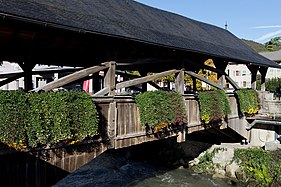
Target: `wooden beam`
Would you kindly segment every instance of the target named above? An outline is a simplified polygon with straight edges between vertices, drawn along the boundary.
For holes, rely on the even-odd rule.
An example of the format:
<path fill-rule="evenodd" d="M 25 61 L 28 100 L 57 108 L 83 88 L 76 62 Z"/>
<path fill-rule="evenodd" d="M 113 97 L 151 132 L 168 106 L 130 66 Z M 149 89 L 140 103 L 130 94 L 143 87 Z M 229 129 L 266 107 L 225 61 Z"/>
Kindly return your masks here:
<path fill-rule="evenodd" d="M 121 75 L 125 77 L 132 78 L 138 78 L 142 76 L 137 75 L 129 74 L 118 71 L 116 71 L 116 74 Z M 149 84 L 155 88 L 160 90 L 164 89 L 155 83 L 151 81 L 149 82 L 147 83 Z"/>
<path fill-rule="evenodd" d="M 106 87 L 97 92 L 93 95 L 94 97 L 97 96 L 103 96 L 107 94 L 107 92 L 108 94 L 110 89 L 107 87 Z"/>
<path fill-rule="evenodd" d="M 108 62 L 98 66 L 94 66 L 89 68 L 83 69 L 74 73 L 63 77 L 59 79 L 49 83 L 41 87 L 37 88 L 31 91 L 39 92 L 38 91 L 40 90 L 49 91 L 55 88 L 57 88 L 65 85 L 75 81 L 81 79 L 90 75 L 108 68 L 109 66 Z"/>
<path fill-rule="evenodd" d="M 257 74 L 259 67 L 254 65 L 250 65 L 252 64 L 246 66 L 248 67 L 248 68 L 251 72 L 251 88 L 255 90 L 256 90 L 256 84 Z"/>
<path fill-rule="evenodd" d="M 269 67 L 265 67 L 261 66 L 259 69 L 259 71 L 261 75 L 261 91 L 265 91 L 265 80 L 268 68 Z"/>
<path fill-rule="evenodd" d="M 104 87 L 110 88 L 109 89 L 109 95 L 115 95 L 116 82 L 115 77 L 116 68 L 116 64 L 115 62 L 111 62 L 110 61 L 109 66 L 108 70 L 105 72 L 104 83 Z"/>
<path fill-rule="evenodd" d="M 153 81 L 153 80 L 167 76 L 171 74 L 177 73 L 181 70 L 171 70 L 167 71 L 151 75 L 134 79 L 132 80 L 126 81 L 116 84 L 116 89 L 119 89 L 129 87 L 140 84 L 147 82 Z M 107 87 L 94 94 L 93 96 L 98 96 L 107 95 L 105 94 L 109 93 L 109 88 Z"/>
<path fill-rule="evenodd" d="M 189 61 L 187 62 L 190 63 L 195 66 L 199 67 L 203 69 L 206 69 L 219 74 L 224 75 L 225 75 L 226 80 L 232 85 L 235 90 L 240 89 L 240 87 L 236 84 L 234 80 L 226 74 L 227 73 L 219 69 L 215 68 L 205 65 L 199 65 L 193 62 Z"/>
<path fill-rule="evenodd" d="M 0 81 L 0 87 L 14 81 L 24 76 L 24 73 L 22 72 L 20 73 L 18 73 L 13 76 L 10 77 L 2 81 Z"/>
<path fill-rule="evenodd" d="M 240 88 L 233 79 L 226 74 L 225 76 L 226 80 L 230 83 L 235 90 L 241 89 Z"/>
<path fill-rule="evenodd" d="M 184 94 L 184 69 L 183 69 L 178 73 L 176 74 L 175 85 L 175 89 L 178 93 L 183 94 Z"/>
<path fill-rule="evenodd" d="M 210 85 L 222 90 L 224 89 L 222 86 L 207 79 L 191 71 L 186 71 L 184 72 L 191 76 L 196 78 Z"/>
<path fill-rule="evenodd" d="M 127 81 L 116 84 L 116 89 L 119 89 L 128 87 L 140 84 L 147 82 L 153 81 L 153 80 L 167 76 L 173 74 L 177 73 L 181 70 L 168 70 L 170 71 L 166 71 L 164 72 L 158 73 L 151 75 Z"/>

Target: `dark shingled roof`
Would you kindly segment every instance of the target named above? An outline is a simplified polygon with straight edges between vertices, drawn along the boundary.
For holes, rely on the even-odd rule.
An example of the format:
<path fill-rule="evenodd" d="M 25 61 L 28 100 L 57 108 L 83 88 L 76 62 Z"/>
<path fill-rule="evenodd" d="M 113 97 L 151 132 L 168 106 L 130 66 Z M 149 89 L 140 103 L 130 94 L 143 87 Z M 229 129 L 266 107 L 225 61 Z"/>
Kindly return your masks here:
<path fill-rule="evenodd" d="M 252 63 L 256 65 L 266 66 L 279 67 L 277 64 L 265 58 L 258 54 L 240 40 L 228 31 L 215 26 L 200 22 L 178 15 L 157 9 L 129 0 L 0 0 L 0 14 L 8 16 L 14 16 L 25 21 L 35 21 L 43 22 L 57 26 L 64 26 L 65 29 L 81 30 L 97 34 L 101 34 L 139 41 L 155 45 L 199 53 L 221 58 L 242 63 Z"/>

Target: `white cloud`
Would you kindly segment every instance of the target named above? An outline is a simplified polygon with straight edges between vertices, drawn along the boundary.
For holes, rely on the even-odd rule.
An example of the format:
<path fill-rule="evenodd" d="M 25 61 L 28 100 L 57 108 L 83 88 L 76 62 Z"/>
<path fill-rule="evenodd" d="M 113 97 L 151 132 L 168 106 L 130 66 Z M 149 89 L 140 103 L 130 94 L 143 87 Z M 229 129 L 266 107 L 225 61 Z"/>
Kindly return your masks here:
<path fill-rule="evenodd" d="M 270 32 L 264 35 L 263 35 L 260 37 L 256 39 L 255 40 L 255 41 L 260 42 L 262 42 L 266 40 L 267 39 L 273 38 L 273 37 L 281 34 L 281 29 L 273 32 Z"/>
<path fill-rule="evenodd" d="M 273 25 L 269 26 L 259 26 L 253 27 L 256 29 L 262 29 L 275 28 L 281 28 L 281 25 Z"/>

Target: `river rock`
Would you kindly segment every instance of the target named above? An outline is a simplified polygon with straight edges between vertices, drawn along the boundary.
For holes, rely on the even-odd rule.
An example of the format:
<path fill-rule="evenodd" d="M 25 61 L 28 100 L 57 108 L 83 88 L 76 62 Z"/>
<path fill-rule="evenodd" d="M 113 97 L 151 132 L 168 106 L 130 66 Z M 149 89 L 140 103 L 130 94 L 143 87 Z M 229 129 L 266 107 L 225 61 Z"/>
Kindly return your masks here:
<path fill-rule="evenodd" d="M 225 170 L 224 169 L 216 168 L 215 171 L 215 175 L 214 173 L 213 178 L 225 178 Z"/>
<path fill-rule="evenodd" d="M 233 162 L 232 163 L 226 166 L 226 170 L 225 175 L 230 178 L 232 179 L 236 179 L 236 171 L 238 170 L 239 166 L 237 163 Z"/>
<path fill-rule="evenodd" d="M 246 182 L 247 178 L 246 174 L 242 167 L 239 167 L 235 172 L 236 177 L 239 181 Z"/>
<path fill-rule="evenodd" d="M 214 158 L 212 160 L 214 164 L 218 164 L 223 168 L 225 168 L 226 165 L 231 162 L 232 159 L 234 154 L 234 149 L 232 148 L 224 148 L 224 150 L 220 150 L 219 152 L 215 154 Z"/>

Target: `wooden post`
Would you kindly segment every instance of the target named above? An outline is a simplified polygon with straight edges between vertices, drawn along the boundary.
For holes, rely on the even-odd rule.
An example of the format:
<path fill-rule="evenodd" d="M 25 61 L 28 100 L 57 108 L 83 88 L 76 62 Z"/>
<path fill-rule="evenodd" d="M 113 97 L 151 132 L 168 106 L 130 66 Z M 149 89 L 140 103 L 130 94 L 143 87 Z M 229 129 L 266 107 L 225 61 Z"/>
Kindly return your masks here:
<path fill-rule="evenodd" d="M 197 91 L 196 78 L 194 77 L 192 77 L 193 85 L 193 91 L 196 92 Z"/>
<path fill-rule="evenodd" d="M 215 63 L 216 68 L 222 71 L 223 72 L 225 72 L 225 70 L 228 64 L 227 62 L 223 61 L 219 60 L 221 61 L 217 61 L 217 63 Z M 218 73 L 218 83 L 224 88 L 226 88 L 226 81 L 225 74 Z"/>
<path fill-rule="evenodd" d="M 116 85 L 116 80 L 115 76 L 116 72 L 116 63 L 114 62 L 109 62 L 109 68 L 106 73 L 104 79 L 104 87 L 109 89 L 109 95 L 115 95 Z"/>
<path fill-rule="evenodd" d="M 184 94 L 184 69 L 183 69 L 178 73 L 176 74 L 175 87 L 176 91 L 181 94 Z"/>
<path fill-rule="evenodd" d="M 259 71 L 261 74 L 261 91 L 265 91 L 265 79 L 268 68 L 268 67 L 261 66 L 259 69 Z"/>
<path fill-rule="evenodd" d="M 176 73 L 175 87 L 176 91 L 177 92 L 182 95 L 184 94 L 184 69 L 181 69 L 179 73 Z M 186 131 L 184 128 L 182 131 L 178 133 L 177 140 L 178 143 L 183 142 L 185 141 Z"/>
<path fill-rule="evenodd" d="M 22 62 L 24 63 L 19 63 L 19 64 L 23 70 L 24 72 L 24 89 L 25 91 L 29 91 L 33 89 L 32 76 L 32 70 L 35 66 L 36 65 L 31 62 Z"/>
<path fill-rule="evenodd" d="M 251 72 L 251 88 L 255 90 L 256 90 L 256 80 L 258 68 L 258 66 L 248 65 L 247 66 L 248 68 Z"/>
<path fill-rule="evenodd" d="M 111 148 L 115 148 L 116 128 L 117 130 L 117 108 L 116 101 L 114 101 L 109 104 L 108 115 L 108 123 L 107 127 L 108 131 L 108 136 L 110 140 L 109 143 L 108 147 L 109 149 Z"/>

